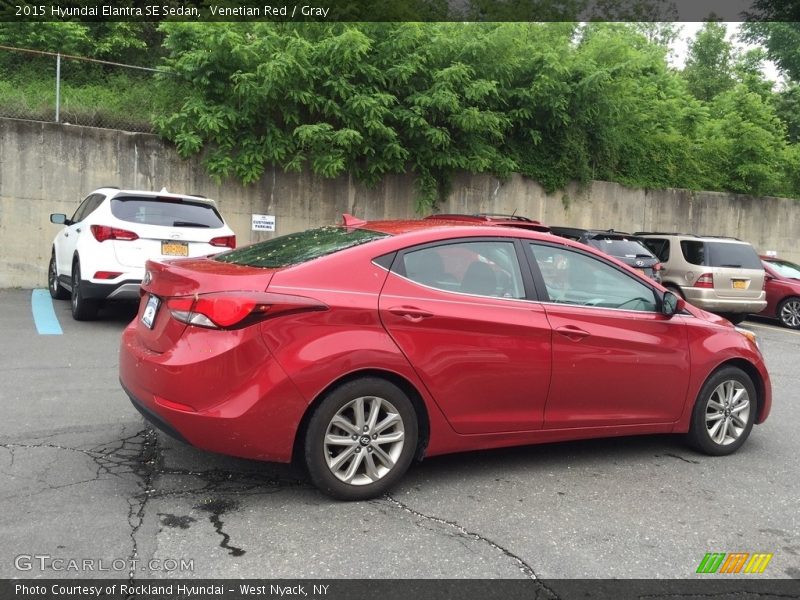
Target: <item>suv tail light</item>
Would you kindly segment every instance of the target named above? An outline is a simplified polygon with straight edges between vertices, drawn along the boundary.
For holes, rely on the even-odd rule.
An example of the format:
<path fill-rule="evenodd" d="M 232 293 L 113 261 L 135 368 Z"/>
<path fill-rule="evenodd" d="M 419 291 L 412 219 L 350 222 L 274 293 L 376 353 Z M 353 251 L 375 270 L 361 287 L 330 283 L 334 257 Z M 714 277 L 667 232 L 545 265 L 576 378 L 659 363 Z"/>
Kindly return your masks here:
<path fill-rule="evenodd" d="M 705 273 L 700 276 L 696 281 L 694 285 L 696 287 L 701 288 L 714 289 L 713 274 L 711 273 Z"/>
<path fill-rule="evenodd" d="M 302 312 L 327 310 L 328 306 L 317 300 L 305 297 L 263 292 L 220 292 L 193 296 L 172 298 L 167 301 L 167 307 L 176 320 L 192 325 L 215 329 L 238 329 L 274 317 Z"/>
<path fill-rule="evenodd" d="M 212 238 L 209 243 L 213 246 L 220 247 L 225 247 L 235 249 L 236 245 L 236 238 L 235 234 L 230 236 L 224 236 Z"/>
<path fill-rule="evenodd" d="M 662 263 L 658 262 L 653 266 L 653 270 L 656 272 L 660 272 L 663 268 L 663 267 Z"/>
<path fill-rule="evenodd" d="M 140 237 L 134 232 L 114 227 L 99 225 L 91 225 L 90 229 L 93 235 L 98 242 L 102 242 L 108 240 L 115 240 L 132 241 L 136 240 Z"/>

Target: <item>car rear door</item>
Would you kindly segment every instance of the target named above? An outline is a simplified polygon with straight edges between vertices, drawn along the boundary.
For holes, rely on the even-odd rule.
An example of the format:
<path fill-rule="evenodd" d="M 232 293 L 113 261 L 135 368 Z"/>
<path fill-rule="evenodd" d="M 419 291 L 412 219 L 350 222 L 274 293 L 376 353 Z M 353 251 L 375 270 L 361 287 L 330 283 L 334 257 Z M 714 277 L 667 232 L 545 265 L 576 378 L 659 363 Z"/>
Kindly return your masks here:
<path fill-rule="evenodd" d="M 658 295 L 647 283 L 603 260 L 575 249 L 543 243 L 532 243 L 528 245 L 535 279 L 545 289 L 549 301 L 543 304 L 553 332 L 553 372 L 543 428 L 556 429 L 643 424 L 668 423 L 678 419 L 684 407 L 690 373 L 690 357 L 686 327 L 680 314 L 669 318 L 659 312 Z"/>
<path fill-rule="evenodd" d="M 509 238 L 481 238 L 459 240 L 413 248 L 397 254 L 378 301 L 383 325 L 408 359 L 433 398 L 455 430 L 465 434 L 534 430 L 541 427 L 550 379 L 551 359 L 551 331 L 541 305 L 526 299 L 533 286 L 529 274 L 520 268 L 521 245 Z"/>

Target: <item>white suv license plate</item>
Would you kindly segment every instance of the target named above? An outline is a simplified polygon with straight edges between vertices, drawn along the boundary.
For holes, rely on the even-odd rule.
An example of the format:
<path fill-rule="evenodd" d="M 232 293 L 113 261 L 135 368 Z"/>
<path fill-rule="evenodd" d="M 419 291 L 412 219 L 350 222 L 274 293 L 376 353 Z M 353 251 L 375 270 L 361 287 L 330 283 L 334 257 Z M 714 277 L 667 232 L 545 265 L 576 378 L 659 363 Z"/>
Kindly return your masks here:
<path fill-rule="evenodd" d="M 151 294 L 149 297 L 141 319 L 142 323 L 149 329 L 153 328 L 155 319 L 160 302 L 159 298 Z"/>

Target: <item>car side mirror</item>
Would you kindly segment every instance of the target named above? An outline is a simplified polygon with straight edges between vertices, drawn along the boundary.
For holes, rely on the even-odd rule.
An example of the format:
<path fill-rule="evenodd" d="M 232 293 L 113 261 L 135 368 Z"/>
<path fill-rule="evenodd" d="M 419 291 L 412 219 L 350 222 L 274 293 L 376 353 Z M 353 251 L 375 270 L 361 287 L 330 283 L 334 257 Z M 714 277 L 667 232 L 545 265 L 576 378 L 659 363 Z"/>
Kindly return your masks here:
<path fill-rule="evenodd" d="M 673 292 L 669 291 L 666 291 L 662 298 L 661 312 L 668 317 L 671 317 L 685 309 L 685 300 Z"/>
<path fill-rule="evenodd" d="M 67 218 L 65 214 L 55 213 L 50 214 L 50 222 L 56 224 L 66 224 Z"/>

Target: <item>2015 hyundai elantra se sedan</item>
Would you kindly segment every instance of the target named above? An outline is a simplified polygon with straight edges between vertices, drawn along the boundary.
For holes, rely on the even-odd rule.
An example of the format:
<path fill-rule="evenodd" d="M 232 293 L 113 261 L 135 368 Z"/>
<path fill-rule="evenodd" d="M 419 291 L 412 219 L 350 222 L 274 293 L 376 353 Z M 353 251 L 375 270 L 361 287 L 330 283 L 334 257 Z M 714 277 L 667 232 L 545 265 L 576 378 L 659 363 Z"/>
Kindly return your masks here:
<path fill-rule="evenodd" d="M 583 244 L 529 229 L 444 219 L 362 222 L 346 216 L 345 224 L 291 234 L 213 256 L 147 263 L 139 314 L 125 331 L 121 342 L 120 381 L 136 407 L 159 428 L 196 447 L 235 456 L 281 462 L 301 459 L 316 487 L 339 499 L 362 499 L 379 496 L 398 481 L 415 458 L 469 450 L 587 438 L 682 432 L 697 449 L 714 456 L 730 454 L 744 443 L 754 425 L 768 418 L 772 386 L 754 335 L 691 305 L 630 267 Z"/>

